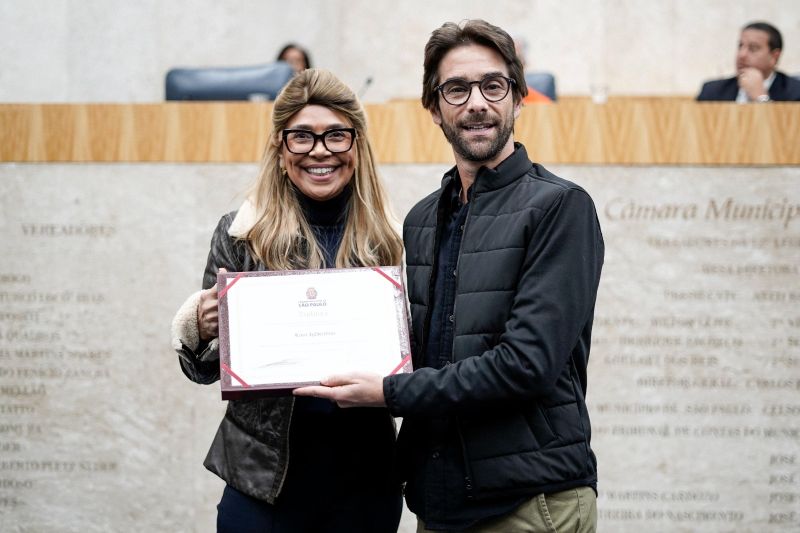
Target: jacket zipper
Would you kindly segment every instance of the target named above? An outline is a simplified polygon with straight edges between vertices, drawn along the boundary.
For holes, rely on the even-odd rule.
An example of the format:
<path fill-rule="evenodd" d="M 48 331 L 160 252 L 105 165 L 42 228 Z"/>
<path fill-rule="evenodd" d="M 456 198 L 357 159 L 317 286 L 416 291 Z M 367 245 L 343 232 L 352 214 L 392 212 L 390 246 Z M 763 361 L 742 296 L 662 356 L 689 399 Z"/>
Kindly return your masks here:
<path fill-rule="evenodd" d="M 464 486 L 466 493 L 467 500 L 471 500 L 474 498 L 473 491 L 473 481 L 471 467 L 468 457 L 465 441 L 461 427 L 461 422 L 460 417 L 456 416 L 456 432 L 457 432 L 461 448 L 465 472 L 464 481 Z"/>
<path fill-rule="evenodd" d="M 290 448 L 289 444 L 291 429 L 291 423 L 293 416 L 293 412 L 295 404 L 295 398 L 292 398 L 289 410 L 289 419 L 287 425 L 287 429 L 285 433 L 284 446 L 286 457 L 283 470 L 279 483 L 275 491 L 275 499 L 280 494 L 284 483 L 287 476 L 290 457 Z"/>
<path fill-rule="evenodd" d="M 473 479 L 472 472 L 465 441 L 462 430 L 461 418 L 457 415 L 455 418 L 456 430 L 461 448 L 465 473 L 464 480 L 464 487 L 467 499 L 471 501 L 474 497 L 473 492 Z M 457 274 L 462 252 L 463 242 L 469 222 L 472 207 L 478 196 L 477 194 L 473 194 L 473 197 L 468 201 L 467 210 L 463 227 L 461 230 L 461 237 L 457 259 L 455 267 L 455 271 Z M 460 282 L 460 276 L 457 276 L 454 291 L 454 298 L 452 315 L 453 319 L 452 325 L 453 331 L 453 346 L 451 349 L 451 362 L 455 362 L 454 346 L 455 342 L 455 337 L 456 297 L 458 293 L 458 286 Z"/>

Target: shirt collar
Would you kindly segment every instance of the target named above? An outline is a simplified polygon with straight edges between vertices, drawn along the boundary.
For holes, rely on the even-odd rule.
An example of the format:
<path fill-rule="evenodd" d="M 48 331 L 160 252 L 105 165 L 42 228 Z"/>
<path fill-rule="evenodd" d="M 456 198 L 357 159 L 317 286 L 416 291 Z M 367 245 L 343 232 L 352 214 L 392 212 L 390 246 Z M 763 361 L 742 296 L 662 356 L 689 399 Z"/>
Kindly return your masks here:
<path fill-rule="evenodd" d="M 515 142 L 514 145 L 515 149 L 513 153 L 494 168 L 481 167 L 478 172 L 474 183 L 469 191 L 470 197 L 477 192 L 499 189 L 507 185 L 526 173 L 531 168 L 532 164 L 528 157 L 526 149 L 522 144 Z M 457 167 L 453 166 L 443 177 L 442 186 L 445 187 L 452 181 L 458 181 L 459 192 L 460 190 L 460 180 L 458 174 Z"/>

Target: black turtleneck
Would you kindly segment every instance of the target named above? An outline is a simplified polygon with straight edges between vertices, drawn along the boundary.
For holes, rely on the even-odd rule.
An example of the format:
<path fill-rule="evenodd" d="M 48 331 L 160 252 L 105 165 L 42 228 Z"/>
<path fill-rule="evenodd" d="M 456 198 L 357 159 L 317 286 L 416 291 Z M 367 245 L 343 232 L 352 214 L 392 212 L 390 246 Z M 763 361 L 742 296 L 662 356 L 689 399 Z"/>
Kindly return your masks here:
<path fill-rule="evenodd" d="M 350 199 L 352 195 L 352 185 L 348 184 L 336 197 L 326 200 L 315 200 L 302 193 L 297 187 L 293 187 L 303 212 L 315 236 L 317 243 L 321 248 L 325 259 L 325 268 L 333 268 L 335 264 L 335 257 L 342 240 Z"/>

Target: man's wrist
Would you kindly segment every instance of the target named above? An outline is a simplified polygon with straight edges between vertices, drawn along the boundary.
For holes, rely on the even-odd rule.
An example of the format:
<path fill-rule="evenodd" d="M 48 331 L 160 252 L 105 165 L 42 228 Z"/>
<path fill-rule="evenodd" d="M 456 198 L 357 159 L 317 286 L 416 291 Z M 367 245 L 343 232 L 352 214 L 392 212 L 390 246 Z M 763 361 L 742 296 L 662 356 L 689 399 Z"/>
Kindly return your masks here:
<path fill-rule="evenodd" d="M 770 98 L 768 94 L 764 94 L 757 96 L 754 101 L 758 103 L 763 103 L 770 102 Z"/>

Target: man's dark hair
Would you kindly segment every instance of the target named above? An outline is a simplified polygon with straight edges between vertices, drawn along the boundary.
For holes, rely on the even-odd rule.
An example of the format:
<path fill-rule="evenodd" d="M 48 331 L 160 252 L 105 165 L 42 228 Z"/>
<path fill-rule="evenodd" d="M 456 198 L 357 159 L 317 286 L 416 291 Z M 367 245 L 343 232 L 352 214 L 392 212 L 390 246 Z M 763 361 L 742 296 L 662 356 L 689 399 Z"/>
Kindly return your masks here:
<path fill-rule="evenodd" d="M 771 52 L 772 51 L 777 49 L 782 50 L 783 44 L 781 34 L 777 28 L 766 22 L 759 21 L 750 23 L 745 26 L 742 31 L 751 29 L 766 32 L 768 35 L 768 44 Z"/>
<path fill-rule="evenodd" d="M 448 22 L 432 32 L 431 36 L 425 47 L 424 61 L 423 87 L 421 100 L 424 107 L 429 110 L 438 109 L 438 100 L 435 88 L 439 85 L 438 72 L 439 65 L 444 56 L 452 49 L 467 44 L 478 44 L 495 50 L 502 56 L 509 70 L 509 77 L 515 81 L 512 93 L 515 104 L 519 102 L 527 95 L 527 87 L 524 77 L 523 67 L 516 53 L 513 40 L 506 31 L 481 19 L 465 20 L 460 25 Z"/>

